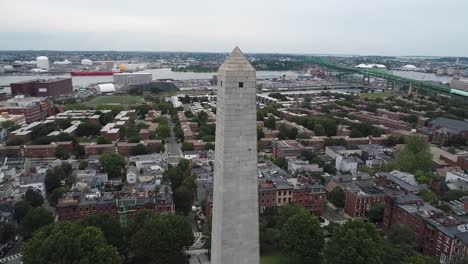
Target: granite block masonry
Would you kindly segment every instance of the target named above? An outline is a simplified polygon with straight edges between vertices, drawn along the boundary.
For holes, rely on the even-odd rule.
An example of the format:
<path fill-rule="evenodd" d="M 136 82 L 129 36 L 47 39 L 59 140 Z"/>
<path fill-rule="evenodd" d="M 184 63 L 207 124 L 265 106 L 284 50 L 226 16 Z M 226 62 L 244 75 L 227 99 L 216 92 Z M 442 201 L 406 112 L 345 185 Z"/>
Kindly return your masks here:
<path fill-rule="evenodd" d="M 259 264 L 259 245 L 257 167 L 256 105 L 256 71 L 237 46 L 218 70 L 218 80 L 216 122 L 216 144 L 212 225 L 211 264 Z"/>

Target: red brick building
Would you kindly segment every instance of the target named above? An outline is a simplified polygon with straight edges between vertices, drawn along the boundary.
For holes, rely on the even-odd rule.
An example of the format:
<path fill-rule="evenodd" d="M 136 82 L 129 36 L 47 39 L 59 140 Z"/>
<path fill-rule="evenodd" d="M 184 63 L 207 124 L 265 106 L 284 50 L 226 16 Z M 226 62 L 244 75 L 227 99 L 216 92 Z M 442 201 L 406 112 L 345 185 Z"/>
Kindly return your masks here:
<path fill-rule="evenodd" d="M 112 144 L 104 144 L 86 143 L 80 143 L 80 145 L 84 147 L 85 155 L 85 156 L 96 155 L 100 155 L 106 153 L 115 153 L 115 146 Z"/>
<path fill-rule="evenodd" d="M 56 145 L 50 144 L 48 145 L 25 145 L 24 148 L 24 156 L 30 158 L 50 158 L 55 157 L 55 153 Z"/>
<path fill-rule="evenodd" d="M 114 197 L 114 195 L 110 193 L 106 193 L 101 197 L 96 197 L 96 194 L 88 195 L 80 193 L 69 193 L 65 198 L 61 198 L 56 208 L 56 212 L 59 220 L 78 220 L 91 215 L 102 214 L 106 213 L 121 219 L 123 214 L 125 214 L 124 218 L 131 218 L 138 211 L 147 209 L 159 213 L 175 213 L 175 208 L 172 197 L 172 193 L 168 196 L 157 194 L 155 197 L 138 197 L 136 196 L 120 198 Z"/>
<path fill-rule="evenodd" d="M 14 115 L 24 115 L 27 123 L 31 123 L 37 121 L 45 120 L 49 116 L 53 114 L 52 108 L 52 104 L 48 101 L 38 98 L 25 98 L 19 97 L 21 98 L 17 98 L 9 99 L 5 104 L 4 102 L 0 110 L 2 112 L 7 112 Z"/>
<path fill-rule="evenodd" d="M 324 190 L 322 185 L 295 185 L 293 192 L 293 202 L 297 204 L 301 205 L 308 210 L 316 215 L 320 216 L 322 213 L 325 205 L 326 199 L 326 194 Z"/>
<path fill-rule="evenodd" d="M 371 186 L 362 186 L 362 187 L 355 185 L 356 186 L 348 187 L 345 191 L 345 207 L 344 209 L 345 213 L 353 217 L 366 217 L 368 211 L 373 205 L 384 202 L 384 194 L 379 190 Z"/>
<path fill-rule="evenodd" d="M 273 141 L 272 142 L 272 153 L 274 158 L 293 157 L 299 156 L 305 151 L 309 150 L 313 151 L 315 149 L 312 147 L 308 147 L 303 145 L 297 141 L 295 140 L 275 140 Z"/>
<path fill-rule="evenodd" d="M 389 231 L 393 225 L 398 224 L 407 225 L 414 233 L 416 240 L 416 247 L 422 254 L 436 258 L 441 263 L 462 263 L 457 261 L 467 259 L 468 243 L 468 227 L 466 218 L 459 218 L 445 215 L 444 212 L 426 203 L 418 197 L 412 194 L 390 192 L 386 197 L 386 205 L 383 224 L 384 231 Z"/>
<path fill-rule="evenodd" d="M 59 79 L 39 80 L 28 81 L 13 83 L 10 84 L 12 96 L 23 95 L 37 97 L 54 97 L 71 94 L 73 93 L 73 87 L 71 78 L 57 78 Z"/>
<path fill-rule="evenodd" d="M 262 212 L 267 208 L 275 208 L 276 206 L 276 189 L 272 181 L 266 181 L 259 184 L 259 195 L 258 193 L 259 199 L 259 207 L 261 212 Z"/>
<path fill-rule="evenodd" d="M 134 143 L 122 142 L 118 142 L 117 145 L 117 150 L 118 154 L 122 155 L 123 156 L 129 156 L 130 149 L 136 146 L 141 143 Z"/>

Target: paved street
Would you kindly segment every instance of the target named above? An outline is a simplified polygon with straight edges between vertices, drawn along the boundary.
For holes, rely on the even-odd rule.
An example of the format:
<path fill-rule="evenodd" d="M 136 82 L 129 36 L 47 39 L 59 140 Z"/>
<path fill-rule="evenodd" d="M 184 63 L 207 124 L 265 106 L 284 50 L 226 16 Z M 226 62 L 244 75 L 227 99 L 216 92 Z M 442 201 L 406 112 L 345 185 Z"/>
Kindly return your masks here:
<path fill-rule="evenodd" d="M 324 209 L 322 216 L 324 218 L 330 221 L 331 222 L 337 222 L 346 221 L 347 219 L 342 210 L 338 210 L 331 204 L 327 202 Z"/>
<path fill-rule="evenodd" d="M 171 134 L 169 138 L 167 138 L 166 143 L 166 152 L 168 156 L 168 162 L 171 164 L 177 164 L 182 157 L 181 146 L 181 144 L 177 143 L 177 140 L 174 134 L 173 127 L 175 126 L 169 117 L 168 120 L 169 126 L 171 130 Z"/>

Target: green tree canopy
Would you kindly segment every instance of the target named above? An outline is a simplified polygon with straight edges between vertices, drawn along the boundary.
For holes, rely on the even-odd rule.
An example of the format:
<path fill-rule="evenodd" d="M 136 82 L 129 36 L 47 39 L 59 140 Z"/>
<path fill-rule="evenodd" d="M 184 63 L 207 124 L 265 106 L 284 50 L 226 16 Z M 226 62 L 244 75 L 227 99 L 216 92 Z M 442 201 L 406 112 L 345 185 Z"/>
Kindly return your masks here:
<path fill-rule="evenodd" d="M 116 218 L 109 214 L 100 214 L 88 216 L 79 221 L 79 224 L 85 227 L 91 226 L 99 228 L 102 232 L 107 241 L 112 245 L 118 249 L 122 249 L 124 246 L 123 236 L 123 232 L 120 223 Z"/>
<path fill-rule="evenodd" d="M 42 195 L 39 190 L 32 189 L 28 189 L 25 194 L 24 199 L 26 201 L 32 205 L 30 206 L 37 207 L 38 207 L 42 205 L 44 201 L 44 197 Z"/>
<path fill-rule="evenodd" d="M 19 223 L 20 223 L 26 214 L 33 208 L 29 202 L 25 201 L 20 201 L 16 203 L 14 207 L 14 219 Z"/>
<path fill-rule="evenodd" d="M 148 147 L 142 144 L 138 144 L 135 146 L 130 148 L 129 150 L 129 154 L 133 156 L 138 155 L 144 155 L 149 153 L 149 151 Z"/>
<path fill-rule="evenodd" d="M 120 177 L 122 172 L 122 170 L 126 165 L 126 163 L 125 158 L 120 155 L 115 153 L 110 153 L 112 154 L 105 153 L 100 156 L 100 162 L 106 172 L 108 173 L 109 177 L 113 178 Z"/>
<path fill-rule="evenodd" d="M 432 168 L 432 155 L 430 151 L 430 147 L 423 137 L 418 135 L 412 135 L 407 138 L 406 143 L 403 149 L 400 153 L 397 159 L 395 164 L 398 169 L 404 171 L 412 173 L 416 173 L 418 171 L 426 172 L 430 172 Z"/>
<path fill-rule="evenodd" d="M 379 235 L 374 225 L 357 220 L 349 221 L 341 226 L 337 227 L 331 240 L 325 245 L 324 256 L 325 263 L 330 264 L 382 264 L 383 262 L 382 258 L 384 253 L 382 245 L 382 239 Z"/>
<path fill-rule="evenodd" d="M 109 144 L 112 142 L 109 139 L 103 136 L 98 136 L 96 139 L 97 144 Z"/>
<path fill-rule="evenodd" d="M 60 222 L 41 228 L 30 240 L 25 243 L 22 249 L 23 256 L 22 259 L 23 263 L 28 264 L 66 263 L 97 264 L 116 264 L 123 263 L 123 259 L 118 255 L 117 251 L 113 246 L 109 245 L 100 229 L 93 226 L 84 227 L 75 222 Z"/>
<path fill-rule="evenodd" d="M 130 250 L 134 256 L 134 263 L 153 263 L 157 264 L 176 263 L 183 263 L 187 260 L 183 253 L 183 249 L 187 248 L 193 243 L 194 239 L 191 226 L 181 216 L 173 215 L 158 215 L 154 213 L 142 212 L 143 216 L 135 218 L 140 223 L 139 228 L 130 236 Z"/>
<path fill-rule="evenodd" d="M 23 238 L 27 239 L 31 237 L 35 231 L 42 227 L 50 224 L 54 222 L 54 217 L 52 213 L 43 208 L 34 208 L 29 210 L 22 220 L 20 224 L 19 230 L 23 237 Z"/>
<path fill-rule="evenodd" d="M 302 211 L 289 218 L 283 227 L 281 234 L 282 243 L 284 252 L 289 258 L 290 263 L 320 263 L 322 250 L 324 243 L 323 231 L 317 218 L 304 209 Z"/>
<path fill-rule="evenodd" d="M 14 239 L 16 234 L 16 228 L 13 224 L 5 222 L 0 222 L 0 243 L 4 244 L 5 243 Z"/>
<path fill-rule="evenodd" d="M 55 157 L 62 160 L 66 160 L 71 157 L 68 151 L 65 147 L 59 145 L 59 146 L 56 147 L 55 152 Z"/>
<path fill-rule="evenodd" d="M 379 203 L 379 204 L 372 205 L 368 212 L 368 216 L 369 220 L 375 223 L 377 222 L 381 222 L 383 219 L 385 208 L 385 203 Z"/>
<path fill-rule="evenodd" d="M 85 121 L 78 126 L 76 132 L 78 136 L 88 136 L 99 135 L 101 128 L 102 128 L 100 124 L 93 123 L 89 121 Z"/>
<path fill-rule="evenodd" d="M 335 188 L 330 194 L 330 202 L 334 205 L 339 208 L 343 208 L 345 204 L 345 194 L 343 190 L 339 188 Z"/>

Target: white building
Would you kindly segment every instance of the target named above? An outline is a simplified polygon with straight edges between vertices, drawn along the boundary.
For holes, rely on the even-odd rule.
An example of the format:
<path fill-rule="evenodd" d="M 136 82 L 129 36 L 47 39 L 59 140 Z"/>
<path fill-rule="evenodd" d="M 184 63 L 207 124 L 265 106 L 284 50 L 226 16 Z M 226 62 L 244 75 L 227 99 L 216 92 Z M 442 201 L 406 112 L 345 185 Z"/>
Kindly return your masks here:
<path fill-rule="evenodd" d="M 42 56 L 40 56 L 36 58 L 36 64 L 38 68 L 48 70 L 50 68 L 49 61 L 48 57 Z"/>
<path fill-rule="evenodd" d="M 120 87 L 126 87 L 132 85 L 136 85 L 149 84 L 152 80 L 152 74 L 150 73 L 137 72 L 135 73 L 117 73 L 113 75 L 114 84 Z"/>
<path fill-rule="evenodd" d="M 455 171 L 451 171 L 446 173 L 446 178 L 445 180 L 447 184 L 447 187 L 451 190 L 457 189 L 462 190 L 468 190 L 468 174 L 467 174 L 460 172 Z"/>
<path fill-rule="evenodd" d="M 128 184 L 136 184 L 138 175 L 136 166 L 133 165 L 129 167 L 127 171 L 126 178 Z"/>
<path fill-rule="evenodd" d="M 295 174 L 297 172 L 321 172 L 324 170 L 321 168 L 319 168 L 318 164 L 309 164 L 309 161 L 292 158 L 288 160 L 288 169 L 291 174 Z"/>
<path fill-rule="evenodd" d="M 81 61 L 82 66 L 83 65 L 87 65 L 88 66 L 93 65 L 93 61 L 89 59 L 84 59 L 82 60 Z"/>
<path fill-rule="evenodd" d="M 337 170 L 343 172 L 348 172 L 352 174 L 352 175 L 356 175 L 358 169 L 364 162 L 360 159 L 356 157 L 351 156 L 346 158 L 340 155 L 338 155 L 335 161 L 335 165 Z"/>
<path fill-rule="evenodd" d="M 116 88 L 115 88 L 114 84 L 110 83 L 105 83 L 103 84 L 98 84 L 96 87 L 97 92 L 100 93 L 112 93 L 116 92 Z"/>

